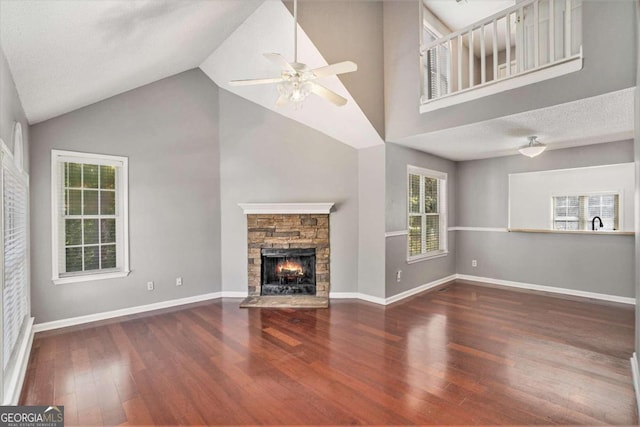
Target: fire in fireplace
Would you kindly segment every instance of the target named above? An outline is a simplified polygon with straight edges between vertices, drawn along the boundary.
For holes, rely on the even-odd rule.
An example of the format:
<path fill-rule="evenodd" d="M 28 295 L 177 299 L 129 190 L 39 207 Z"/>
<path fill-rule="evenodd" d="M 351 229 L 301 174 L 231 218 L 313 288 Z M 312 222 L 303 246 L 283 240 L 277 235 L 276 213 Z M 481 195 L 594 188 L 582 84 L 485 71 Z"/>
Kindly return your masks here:
<path fill-rule="evenodd" d="M 316 295 L 315 260 L 316 256 L 314 248 L 302 249 L 283 249 L 263 248 L 261 251 L 261 259 L 262 263 L 261 274 L 261 295 Z"/>

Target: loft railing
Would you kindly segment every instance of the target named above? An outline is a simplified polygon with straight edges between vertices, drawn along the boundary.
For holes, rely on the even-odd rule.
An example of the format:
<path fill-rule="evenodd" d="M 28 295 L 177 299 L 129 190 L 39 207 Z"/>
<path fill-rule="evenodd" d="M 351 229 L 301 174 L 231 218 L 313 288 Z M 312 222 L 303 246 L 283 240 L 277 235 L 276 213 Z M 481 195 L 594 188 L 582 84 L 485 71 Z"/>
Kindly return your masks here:
<path fill-rule="evenodd" d="M 447 105 L 479 97 L 467 93 L 489 86 L 497 86 L 483 91 L 484 95 L 531 83 L 540 79 L 521 79 L 518 83 L 516 77 L 551 68 L 573 61 L 572 67 L 564 67 L 562 74 L 582 68 L 582 0 L 526 0 L 463 29 L 433 40 L 433 32 L 428 30 L 428 23 L 422 21 L 425 27 L 421 33 L 421 47 L 420 52 L 423 76 L 422 85 L 421 110 L 426 111 Z M 463 93 L 468 94 L 457 101 L 442 102 Z M 546 72 L 546 79 L 559 74 Z M 505 85 L 495 85 L 503 81 L 511 81 Z M 428 104 L 435 104 L 425 109 Z"/>

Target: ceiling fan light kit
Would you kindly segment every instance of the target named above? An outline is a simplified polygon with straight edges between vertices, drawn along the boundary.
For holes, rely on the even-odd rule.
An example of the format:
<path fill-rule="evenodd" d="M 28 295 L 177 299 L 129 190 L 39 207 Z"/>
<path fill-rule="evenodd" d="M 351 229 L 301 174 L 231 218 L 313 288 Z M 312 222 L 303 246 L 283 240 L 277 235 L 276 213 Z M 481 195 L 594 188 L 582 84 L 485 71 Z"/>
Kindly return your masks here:
<path fill-rule="evenodd" d="M 518 150 L 523 155 L 532 158 L 537 156 L 544 152 L 547 147 L 543 144 L 537 141 L 537 136 L 528 136 L 529 143 Z"/>
<path fill-rule="evenodd" d="M 276 53 L 265 53 L 264 56 L 281 68 L 281 77 L 239 80 L 233 80 L 228 83 L 232 86 L 245 86 L 277 83 L 277 89 L 279 96 L 276 102 L 276 106 L 280 107 L 293 103 L 297 108 L 312 92 L 337 106 L 344 106 L 348 100 L 315 81 L 319 78 L 357 71 L 357 65 L 349 60 L 313 69 L 309 69 L 305 64 L 297 62 L 297 0 L 294 0 L 294 62 L 290 63 L 281 55 Z"/>

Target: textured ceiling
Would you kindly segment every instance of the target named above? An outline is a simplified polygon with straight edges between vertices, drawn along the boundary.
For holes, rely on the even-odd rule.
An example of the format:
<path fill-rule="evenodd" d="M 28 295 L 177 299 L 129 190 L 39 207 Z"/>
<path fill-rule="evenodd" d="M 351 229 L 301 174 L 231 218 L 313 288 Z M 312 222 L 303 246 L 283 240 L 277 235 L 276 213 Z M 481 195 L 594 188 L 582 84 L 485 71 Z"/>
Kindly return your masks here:
<path fill-rule="evenodd" d="M 0 38 L 28 119 L 33 124 L 115 95 L 198 66 L 261 4 L 263 0 L 196 0 L 182 1 L 168 0 L 38 1 L 28 0 L 14 1 L 0 0 Z"/>
<path fill-rule="evenodd" d="M 634 126 L 634 89 L 633 88 L 577 101 L 463 126 L 410 137 L 393 142 L 456 161 L 495 157 L 517 154 L 518 148 L 526 144 L 528 135 L 537 135 L 540 142 L 548 145 L 550 149 L 554 149 L 593 144 L 633 138 Z"/>
<path fill-rule="evenodd" d="M 318 82 L 346 98 L 348 102 L 344 107 L 338 107 L 312 94 L 304 102 L 301 108 L 296 109 L 291 105 L 280 107 L 274 106 L 279 94 L 275 84 L 252 86 L 230 87 L 228 81 L 236 79 L 245 79 L 271 77 L 278 77 L 281 69 L 263 57 L 263 53 L 281 53 L 289 61 L 293 61 L 293 17 L 281 1 L 266 1 L 202 63 L 201 69 L 220 87 L 282 115 L 302 123 L 346 144 L 359 148 L 382 144 L 384 142 L 337 76 L 322 78 Z M 298 26 L 298 61 L 306 64 L 312 69 L 328 64 L 302 29 Z"/>

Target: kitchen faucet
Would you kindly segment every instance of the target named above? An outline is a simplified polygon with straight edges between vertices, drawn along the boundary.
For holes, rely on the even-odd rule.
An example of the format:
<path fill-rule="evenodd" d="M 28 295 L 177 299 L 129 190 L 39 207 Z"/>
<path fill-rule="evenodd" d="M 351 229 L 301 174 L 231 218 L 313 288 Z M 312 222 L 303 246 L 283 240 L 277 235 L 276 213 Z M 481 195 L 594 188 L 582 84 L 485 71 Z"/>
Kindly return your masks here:
<path fill-rule="evenodd" d="M 603 228 L 603 224 L 602 220 L 599 216 L 595 216 L 592 220 L 592 231 L 595 231 L 595 222 L 597 218 L 599 222 L 599 228 Z"/>

